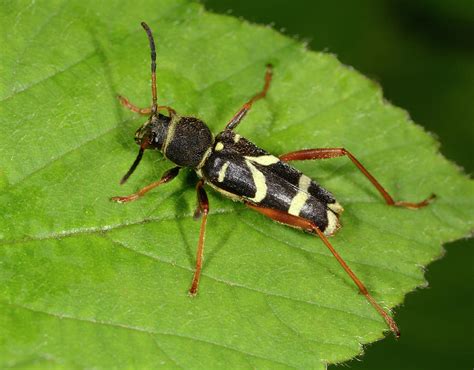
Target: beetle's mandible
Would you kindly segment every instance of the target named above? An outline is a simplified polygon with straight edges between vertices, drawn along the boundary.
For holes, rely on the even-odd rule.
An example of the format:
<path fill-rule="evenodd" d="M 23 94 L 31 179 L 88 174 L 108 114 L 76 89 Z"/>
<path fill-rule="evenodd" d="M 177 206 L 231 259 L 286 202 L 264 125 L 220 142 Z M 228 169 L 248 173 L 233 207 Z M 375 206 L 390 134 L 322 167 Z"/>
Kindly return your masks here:
<path fill-rule="evenodd" d="M 398 337 L 400 333 L 396 323 L 375 300 L 367 289 L 332 246 L 327 237 L 335 233 L 340 226 L 339 219 L 343 209 L 332 194 L 323 188 L 316 182 L 287 163 L 296 160 L 326 159 L 343 156 L 347 156 L 375 187 L 388 205 L 416 209 L 426 206 L 433 199 L 434 195 L 418 203 L 395 201 L 380 184 L 350 152 L 343 148 L 321 148 L 300 150 L 277 156 L 268 153 L 234 131 L 256 101 L 265 97 L 272 81 L 272 65 L 267 65 L 263 89 L 244 104 L 230 120 L 222 131 L 214 137 L 205 123 L 197 118 L 179 116 L 172 107 L 157 105 L 156 73 L 156 58 L 155 45 L 151 30 L 145 22 L 141 23 L 147 34 L 151 50 L 152 108 L 139 108 L 129 102 L 126 98 L 119 96 L 121 104 L 134 112 L 150 117 L 136 132 L 135 139 L 140 148 L 136 159 L 121 181 L 122 185 L 137 167 L 146 149 L 160 150 L 166 158 L 177 165 L 164 173 L 161 179 L 128 196 L 113 197 L 112 200 L 121 203 L 134 201 L 152 189 L 170 181 L 178 175 L 180 168 L 187 167 L 195 170 L 199 178 L 196 188 L 198 201 L 195 217 L 201 217 L 201 226 L 197 250 L 196 267 L 190 290 L 191 295 L 197 294 L 202 265 L 206 224 L 209 211 L 209 204 L 204 185 L 208 185 L 225 196 L 243 203 L 252 209 L 278 222 L 303 230 L 319 237 L 358 287 L 360 291 L 384 319 L 391 330 Z M 159 114 L 160 110 L 167 111 L 167 115 Z"/>

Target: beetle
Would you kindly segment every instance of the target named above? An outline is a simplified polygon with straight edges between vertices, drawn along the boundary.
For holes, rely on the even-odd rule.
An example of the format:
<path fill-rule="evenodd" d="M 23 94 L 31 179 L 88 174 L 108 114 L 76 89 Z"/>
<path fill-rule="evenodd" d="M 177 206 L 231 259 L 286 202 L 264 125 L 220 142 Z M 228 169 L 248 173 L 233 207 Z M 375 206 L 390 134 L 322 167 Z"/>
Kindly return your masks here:
<path fill-rule="evenodd" d="M 201 218 L 195 270 L 189 294 L 193 296 L 197 294 L 202 266 L 206 225 L 209 212 L 209 204 L 204 185 L 208 185 L 226 197 L 242 202 L 248 207 L 266 216 L 275 221 L 304 231 L 319 237 L 357 286 L 359 290 L 383 318 L 392 332 L 398 337 L 400 332 L 395 322 L 375 300 L 364 285 L 333 247 L 327 237 L 333 235 L 341 226 L 338 219 L 344 210 L 331 193 L 322 187 L 315 181 L 290 165 L 290 161 L 325 159 L 346 156 L 368 179 L 383 197 L 387 205 L 414 209 L 418 209 L 427 205 L 436 196 L 432 195 L 419 203 L 400 201 L 396 201 L 355 157 L 346 148 L 321 148 L 300 150 L 281 155 L 277 157 L 260 148 L 234 131 L 252 107 L 255 102 L 265 97 L 271 84 L 273 69 L 271 65 L 267 66 L 262 90 L 245 103 L 230 120 L 222 131 L 214 137 L 206 124 L 198 118 L 180 115 L 171 107 L 157 105 L 156 68 L 156 55 L 155 44 L 151 29 L 143 21 L 141 24 L 147 34 L 151 53 L 152 104 L 150 108 L 139 108 L 122 96 L 118 96 L 122 105 L 134 112 L 148 116 L 148 120 L 135 132 L 135 141 L 140 147 L 138 155 L 130 168 L 120 181 L 121 184 L 125 183 L 141 161 L 144 151 L 150 149 L 161 151 L 164 157 L 176 165 L 162 175 L 161 179 L 130 195 L 111 197 L 112 201 L 124 203 L 136 200 L 152 189 L 169 182 L 177 176 L 181 168 L 185 167 L 193 169 L 199 177 L 196 187 L 197 203 L 195 218 Z M 167 111 L 168 115 L 160 114 L 160 110 Z"/>

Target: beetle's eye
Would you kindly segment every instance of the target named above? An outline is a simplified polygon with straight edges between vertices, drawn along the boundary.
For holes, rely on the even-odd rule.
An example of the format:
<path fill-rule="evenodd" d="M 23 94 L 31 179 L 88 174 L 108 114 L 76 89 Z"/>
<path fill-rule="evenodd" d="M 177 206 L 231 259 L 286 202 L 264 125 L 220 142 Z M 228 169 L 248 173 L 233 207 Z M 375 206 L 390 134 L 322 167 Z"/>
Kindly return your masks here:
<path fill-rule="evenodd" d="M 146 124 L 137 129 L 137 130 L 135 133 L 135 142 L 140 145 L 145 140 L 143 139 L 150 136 L 150 130 L 147 124 Z"/>
<path fill-rule="evenodd" d="M 142 140 L 142 139 L 138 132 L 135 134 L 135 138 L 134 139 L 136 143 L 140 145 Z"/>

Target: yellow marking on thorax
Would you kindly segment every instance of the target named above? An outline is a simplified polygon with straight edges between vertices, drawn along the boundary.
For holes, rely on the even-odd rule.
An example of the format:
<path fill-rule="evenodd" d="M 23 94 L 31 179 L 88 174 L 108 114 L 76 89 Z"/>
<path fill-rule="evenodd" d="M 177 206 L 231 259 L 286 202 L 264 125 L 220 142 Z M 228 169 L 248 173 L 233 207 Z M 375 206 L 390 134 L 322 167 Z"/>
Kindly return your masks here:
<path fill-rule="evenodd" d="M 221 142 L 217 142 L 215 146 L 215 151 L 220 151 L 224 149 L 224 144 Z"/>
<path fill-rule="evenodd" d="M 224 163 L 219 171 L 218 178 L 218 182 L 222 182 L 224 181 L 226 172 L 228 167 L 230 163 L 228 161 Z"/>
<path fill-rule="evenodd" d="M 167 133 L 165 141 L 161 150 L 165 158 L 167 158 L 166 153 L 167 148 L 172 139 L 173 139 L 176 127 L 176 126 L 181 119 L 181 117 L 177 115 L 173 115 Z"/>
<path fill-rule="evenodd" d="M 234 143 L 239 143 L 237 142 L 241 139 L 241 135 L 237 134 L 235 134 L 233 138 Z"/>
<path fill-rule="evenodd" d="M 245 159 L 264 166 L 268 166 L 280 162 L 279 158 L 276 157 L 272 155 L 263 155 L 261 156 L 244 156 Z"/>
<path fill-rule="evenodd" d="M 265 198 L 267 191 L 266 179 L 262 172 L 260 172 L 249 160 L 245 160 L 246 163 L 251 172 L 255 187 L 256 187 L 256 191 L 254 197 L 249 199 L 257 203 L 261 201 Z"/>
<path fill-rule="evenodd" d="M 299 181 L 298 187 L 299 189 L 297 193 L 292 200 L 289 208 L 288 213 L 295 216 L 299 216 L 301 210 L 309 197 L 308 190 L 311 183 L 311 179 L 305 175 L 301 175 Z"/>

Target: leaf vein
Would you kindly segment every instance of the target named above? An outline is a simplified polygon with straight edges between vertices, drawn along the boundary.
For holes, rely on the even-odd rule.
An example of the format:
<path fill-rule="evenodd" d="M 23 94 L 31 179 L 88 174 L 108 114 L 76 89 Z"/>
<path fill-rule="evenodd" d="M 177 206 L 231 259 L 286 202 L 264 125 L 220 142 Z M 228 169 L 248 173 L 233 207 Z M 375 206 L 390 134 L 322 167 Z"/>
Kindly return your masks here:
<path fill-rule="evenodd" d="M 273 235 L 264 233 L 263 231 L 257 228 L 252 224 L 244 220 L 241 221 L 261 234 L 289 247 L 297 249 L 310 254 L 314 254 L 326 257 L 333 260 L 333 256 L 329 254 L 326 254 L 317 250 L 313 251 L 310 251 L 290 243 L 278 238 Z M 350 259 L 345 258 L 345 262 L 349 262 L 352 264 L 356 264 L 373 268 L 384 270 L 392 273 L 399 274 L 403 276 L 408 277 L 412 279 L 416 279 L 419 277 L 412 275 L 397 270 L 393 270 L 387 267 L 379 265 L 369 264 L 371 263 L 357 261 Z"/>
<path fill-rule="evenodd" d="M 322 309 L 335 310 L 347 315 L 353 316 L 374 322 L 382 322 L 380 320 L 357 313 L 344 310 L 335 306 L 325 305 L 318 302 L 310 301 L 284 295 L 255 288 L 239 283 L 229 281 L 210 275 L 203 271 L 200 277 L 206 277 L 214 281 L 228 286 L 232 288 L 240 288 L 268 296 L 286 299 L 292 301 L 306 304 L 318 307 Z M 190 272 L 194 272 L 194 269 L 188 266 L 177 264 L 176 262 L 167 260 L 154 255 L 135 250 L 124 243 L 105 236 L 108 240 L 117 245 L 130 252 L 153 260 L 162 263 L 167 264 L 173 267 L 177 267 Z"/>
<path fill-rule="evenodd" d="M 16 95 L 27 91 L 34 87 L 43 83 L 50 79 L 71 69 L 85 61 L 100 52 L 99 48 L 95 48 L 85 56 L 65 67 L 49 75 L 44 78 L 32 83 L 25 87 L 19 90 L 15 91 L 11 94 L 1 99 L 0 98 L 0 103 L 8 100 L 12 98 Z M 152 20 L 152 22 L 156 22 L 163 19 L 166 19 L 169 14 L 180 8 L 188 5 L 185 1 L 177 6 L 170 8 L 168 12 L 163 15 Z M 135 30 L 125 34 L 122 39 L 125 39 L 141 31 Z M 62 4 L 67 3 L 66 1 Z"/>
<path fill-rule="evenodd" d="M 110 322 L 99 320 L 92 318 L 81 318 L 70 315 L 57 313 L 33 308 L 22 304 L 0 301 L 0 304 L 7 305 L 30 311 L 35 313 L 47 315 L 61 320 L 65 319 L 97 325 L 101 325 L 121 329 L 140 332 L 150 335 L 159 335 L 170 336 L 182 339 L 200 342 L 222 348 L 236 352 L 243 355 L 267 360 L 293 368 L 296 368 L 291 364 L 279 361 L 259 355 L 245 351 L 241 349 L 232 347 L 209 340 L 186 335 L 176 333 L 164 332 L 120 323 Z"/>

